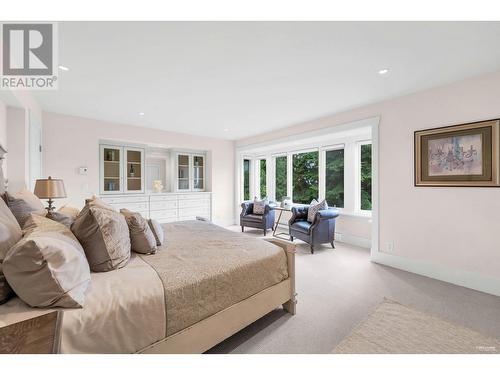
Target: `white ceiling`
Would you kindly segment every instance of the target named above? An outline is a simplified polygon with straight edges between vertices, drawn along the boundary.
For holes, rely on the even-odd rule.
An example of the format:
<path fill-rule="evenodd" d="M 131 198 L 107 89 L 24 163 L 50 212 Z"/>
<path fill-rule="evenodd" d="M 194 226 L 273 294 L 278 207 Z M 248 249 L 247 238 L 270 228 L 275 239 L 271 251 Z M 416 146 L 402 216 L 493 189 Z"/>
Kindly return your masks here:
<path fill-rule="evenodd" d="M 80 22 L 59 23 L 60 64 L 71 68 L 68 72 L 60 71 L 59 91 L 39 91 L 35 94 L 44 110 L 186 133 L 230 139 L 239 139 L 366 104 L 500 69 L 500 22 L 436 22 L 374 22 Z M 383 67 L 391 70 L 383 77 L 377 73 Z"/>

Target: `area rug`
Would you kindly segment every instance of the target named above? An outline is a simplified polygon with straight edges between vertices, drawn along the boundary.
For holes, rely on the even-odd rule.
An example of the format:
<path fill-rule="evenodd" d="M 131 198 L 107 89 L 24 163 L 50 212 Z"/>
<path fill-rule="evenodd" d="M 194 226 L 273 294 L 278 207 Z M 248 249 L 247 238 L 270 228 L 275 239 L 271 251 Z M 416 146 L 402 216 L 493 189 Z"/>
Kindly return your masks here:
<path fill-rule="evenodd" d="M 500 353 L 500 341 L 483 335 L 475 331 L 446 321 L 386 299 L 380 305 L 336 347 L 333 353 L 347 354 L 452 354 L 491 353 L 496 354 Z"/>

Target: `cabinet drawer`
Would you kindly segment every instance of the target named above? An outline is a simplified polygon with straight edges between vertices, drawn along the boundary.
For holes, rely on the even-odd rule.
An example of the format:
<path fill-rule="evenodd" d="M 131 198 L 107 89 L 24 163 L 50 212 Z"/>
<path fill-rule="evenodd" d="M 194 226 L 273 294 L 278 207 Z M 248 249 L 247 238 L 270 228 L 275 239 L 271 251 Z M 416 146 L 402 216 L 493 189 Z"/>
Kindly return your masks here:
<path fill-rule="evenodd" d="M 206 208 L 210 207 L 210 200 L 206 199 L 191 199 L 189 200 L 185 200 L 179 201 L 179 207 L 182 208 L 187 207 L 185 208 L 194 207 L 202 207 Z"/>
<path fill-rule="evenodd" d="M 207 208 L 179 208 L 179 217 L 190 216 L 208 216 L 210 212 L 211 211 Z"/>
<path fill-rule="evenodd" d="M 149 202 L 149 196 L 127 196 L 125 197 L 121 196 L 119 197 L 101 197 L 101 199 L 105 202 L 109 204 L 115 204 L 130 203 Z"/>
<path fill-rule="evenodd" d="M 179 194 L 178 196 L 179 201 L 183 200 L 198 199 L 210 199 L 210 193 L 191 193 L 187 194 Z"/>
<path fill-rule="evenodd" d="M 159 210 L 172 209 L 176 209 L 177 207 L 177 201 L 169 200 L 166 201 L 155 201 L 150 203 L 150 210 Z"/>
<path fill-rule="evenodd" d="M 177 201 L 178 197 L 178 196 L 174 194 L 172 195 L 159 195 L 161 196 L 151 195 L 150 198 L 151 202 L 155 202 L 172 201 Z"/>
<path fill-rule="evenodd" d="M 138 212 L 148 212 L 149 210 L 149 203 L 133 203 L 125 202 L 123 203 L 110 203 L 111 206 L 118 209 L 127 209 L 131 211 Z"/>
<path fill-rule="evenodd" d="M 150 218 L 153 219 L 157 220 L 164 219 L 177 219 L 177 210 L 165 210 L 163 211 L 151 211 L 150 214 Z"/>

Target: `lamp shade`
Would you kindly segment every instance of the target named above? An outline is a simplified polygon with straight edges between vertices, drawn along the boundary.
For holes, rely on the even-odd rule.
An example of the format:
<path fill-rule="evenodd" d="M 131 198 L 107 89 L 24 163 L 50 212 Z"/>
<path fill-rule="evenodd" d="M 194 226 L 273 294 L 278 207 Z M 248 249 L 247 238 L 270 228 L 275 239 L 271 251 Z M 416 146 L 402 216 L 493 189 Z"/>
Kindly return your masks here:
<path fill-rule="evenodd" d="M 34 193 L 38 198 L 43 199 L 64 198 L 66 197 L 66 193 L 64 185 L 63 180 L 59 179 L 52 179 L 49 175 L 48 179 L 40 179 L 36 180 L 35 188 Z"/>

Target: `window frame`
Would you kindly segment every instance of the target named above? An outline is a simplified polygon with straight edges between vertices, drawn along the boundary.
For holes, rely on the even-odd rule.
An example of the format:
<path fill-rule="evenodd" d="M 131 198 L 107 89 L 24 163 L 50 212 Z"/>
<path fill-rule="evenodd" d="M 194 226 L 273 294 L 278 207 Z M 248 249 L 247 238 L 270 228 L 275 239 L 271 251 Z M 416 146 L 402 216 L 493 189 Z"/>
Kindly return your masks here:
<path fill-rule="evenodd" d="M 355 177 L 356 175 L 355 186 L 355 213 L 361 216 L 371 216 L 373 210 L 365 210 L 361 209 L 361 149 L 363 145 L 372 145 L 372 184 L 373 182 L 373 145 L 372 140 L 362 140 L 356 142 L 356 161 L 355 165 L 356 169 Z M 372 206 L 373 204 L 373 187 L 372 189 Z"/>
<path fill-rule="evenodd" d="M 290 194 L 288 195 L 293 199 L 293 156 L 296 155 L 306 153 L 317 152 L 318 154 L 318 199 L 322 200 L 321 195 L 321 183 L 320 176 L 322 167 L 321 160 L 321 147 L 314 148 L 310 148 L 291 151 L 288 155 L 287 162 L 288 166 L 288 170 L 290 173 L 290 177 L 289 179 L 290 185 L 287 187 Z M 288 173 L 287 176 L 288 178 Z"/>
<path fill-rule="evenodd" d="M 244 155 L 242 155 L 240 164 L 241 168 L 240 183 L 241 188 L 240 189 L 240 199 L 238 199 L 242 202 L 247 200 L 245 200 L 244 189 L 244 175 L 245 173 L 244 168 L 244 164 L 245 160 L 249 160 L 249 198 L 248 200 L 253 200 L 253 174 L 254 158 L 250 156 Z"/>
<path fill-rule="evenodd" d="M 344 150 L 344 171 L 343 175 L 344 179 L 344 201 L 343 207 L 334 207 L 341 211 L 345 209 L 346 205 L 346 197 L 345 193 L 346 187 L 346 155 L 347 149 L 345 143 L 339 143 L 337 144 L 320 147 L 320 159 L 319 163 L 320 167 L 320 177 L 319 199 L 321 200 L 325 199 L 326 195 L 326 154 L 328 151 L 339 150 Z"/>
<path fill-rule="evenodd" d="M 272 185 L 267 187 L 273 190 L 268 190 L 269 196 L 276 202 L 278 202 L 278 197 L 276 197 L 276 190 L 277 192 L 276 183 L 276 158 L 285 157 L 286 159 L 286 196 L 290 196 L 290 174 L 289 161 L 290 163 L 289 153 L 280 153 L 276 154 L 272 154 L 271 157 L 272 162 L 270 166 L 266 167 L 270 170 Z"/>

